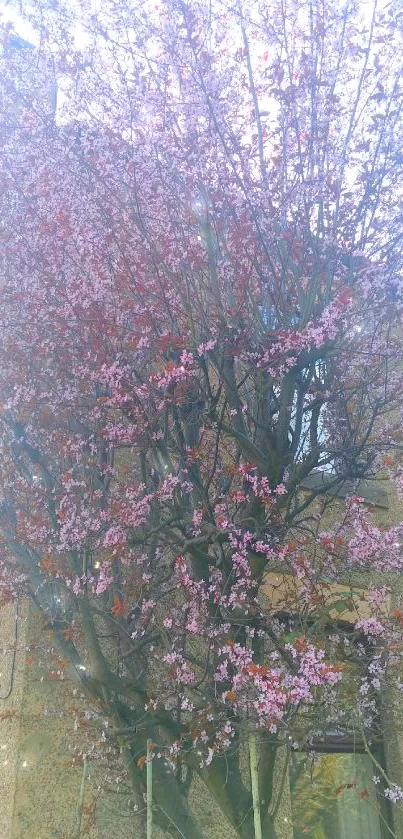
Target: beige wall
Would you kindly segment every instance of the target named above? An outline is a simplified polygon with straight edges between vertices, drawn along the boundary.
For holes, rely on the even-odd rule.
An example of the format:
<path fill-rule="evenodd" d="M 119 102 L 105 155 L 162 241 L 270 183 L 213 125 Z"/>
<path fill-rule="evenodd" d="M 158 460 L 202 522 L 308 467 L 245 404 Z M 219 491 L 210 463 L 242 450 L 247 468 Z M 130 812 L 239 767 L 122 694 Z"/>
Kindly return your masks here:
<path fill-rule="evenodd" d="M 79 741 L 73 725 L 73 715 L 69 710 L 72 702 L 71 687 L 68 683 L 55 680 L 50 675 L 54 665 L 47 650 L 48 642 L 42 626 L 42 620 L 34 610 L 28 609 L 26 624 L 26 642 L 23 692 L 20 703 L 20 715 L 13 810 L 9 833 L 4 834 L 4 839 L 29 839 L 69 839 L 75 835 L 82 768 L 71 766 L 74 748 Z"/>
<path fill-rule="evenodd" d="M 18 767 L 21 715 L 21 707 L 24 687 L 25 661 L 26 618 L 27 612 L 26 605 L 8 603 L 0 608 L 0 799 L 1 803 L 0 812 L 0 839 L 8 839 L 11 835 L 11 824 L 14 805 L 15 791 Z"/>

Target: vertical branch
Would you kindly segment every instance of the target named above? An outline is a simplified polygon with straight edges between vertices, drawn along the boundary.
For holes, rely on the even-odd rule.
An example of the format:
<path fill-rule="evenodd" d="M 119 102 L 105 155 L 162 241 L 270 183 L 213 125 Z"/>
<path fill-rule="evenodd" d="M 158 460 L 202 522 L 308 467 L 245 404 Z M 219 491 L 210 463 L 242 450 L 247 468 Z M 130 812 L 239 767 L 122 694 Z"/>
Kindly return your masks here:
<path fill-rule="evenodd" d="M 77 811 L 77 822 L 76 839 L 79 839 L 81 832 L 82 820 L 83 808 L 85 793 L 85 786 L 88 769 L 88 763 L 84 757 L 83 764 L 83 769 L 81 779 Z"/>
<path fill-rule="evenodd" d="M 248 73 L 249 84 L 254 110 L 254 116 L 256 123 L 257 131 L 258 147 L 260 168 L 263 185 L 268 188 L 267 170 L 264 157 L 263 138 L 263 131 L 260 116 L 259 103 L 254 79 L 249 47 L 249 43 L 244 23 L 242 7 L 240 0 L 238 0 L 238 8 L 240 19 L 240 23 L 244 47 Z"/>
<path fill-rule="evenodd" d="M 146 799 L 147 807 L 147 839 L 152 839 L 153 820 L 152 807 L 153 806 L 152 773 L 153 764 L 152 759 L 152 742 L 149 738 L 147 741 L 147 761 L 146 765 L 147 767 L 146 771 L 147 785 Z"/>
<path fill-rule="evenodd" d="M 259 786 L 258 763 L 256 738 L 256 734 L 250 734 L 249 739 L 249 745 L 250 767 L 254 821 L 255 839 L 262 839 L 262 832 L 260 806 Z"/>
<path fill-rule="evenodd" d="M 346 164 L 348 157 L 348 149 L 349 143 L 356 126 L 356 115 L 362 92 L 366 76 L 367 68 L 373 41 L 377 8 L 377 0 L 374 1 L 367 46 L 365 52 L 363 64 L 357 86 L 356 95 L 352 105 L 350 117 L 346 134 L 344 141 L 340 158 L 340 182 L 344 176 Z M 337 197 L 333 221 L 333 233 L 336 232 L 339 216 L 341 189 Z"/>

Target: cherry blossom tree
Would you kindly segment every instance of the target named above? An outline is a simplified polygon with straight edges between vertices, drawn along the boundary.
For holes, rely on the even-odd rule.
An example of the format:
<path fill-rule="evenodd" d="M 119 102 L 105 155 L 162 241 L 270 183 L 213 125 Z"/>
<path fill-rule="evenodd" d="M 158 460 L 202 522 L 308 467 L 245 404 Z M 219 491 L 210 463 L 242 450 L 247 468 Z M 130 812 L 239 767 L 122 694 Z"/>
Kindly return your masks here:
<path fill-rule="evenodd" d="M 118 738 L 133 792 L 141 798 L 145 783 L 144 762 L 153 759 L 155 819 L 172 836 L 200 839 L 206 834 L 186 801 L 193 776 L 200 776 L 238 836 L 254 837 L 252 797 L 240 763 L 244 733 L 258 733 L 260 813 L 264 837 L 275 837 L 271 800 L 275 757 L 281 744 L 311 749 L 340 715 L 353 649 L 358 689 L 348 723 L 369 744 L 379 705 L 377 697 L 401 658 L 403 610 L 386 611 L 387 587 L 402 568 L 403 521 L 381 530 L 355 487 L 386 473 L 402 487 L 401 411 L 403 387 L 401 359 L 402 85 L 398 64 L 403 10 L 399 3 L 362 5 L 342 0 L 269 0 L 258 2 L 105 0 L 100 11 L 89 11 L 88 3 L 36 0 L 20 11 L 33 34 L 33 48 L 4 25 L 2 62 L 1 397 L 1 590 L 5 599 L 27 594 L 42 612 L 56 647 L 109 739 Z M 327 591 L 359 569 L 390 576 L 366 593 L 372 616 L 343 624 Z M 280 609 L 265 576 L 272 570 L 286 570 L 289 582 L 287 609 Z M 101 628 L 107 626 L 116 642 L 114 663 L 104 649 Z M 396 802 L 403 794 L 392 779 L 384 793 Z M 54 79 L 58 80 L 58 107 L 54 110 Z"/>

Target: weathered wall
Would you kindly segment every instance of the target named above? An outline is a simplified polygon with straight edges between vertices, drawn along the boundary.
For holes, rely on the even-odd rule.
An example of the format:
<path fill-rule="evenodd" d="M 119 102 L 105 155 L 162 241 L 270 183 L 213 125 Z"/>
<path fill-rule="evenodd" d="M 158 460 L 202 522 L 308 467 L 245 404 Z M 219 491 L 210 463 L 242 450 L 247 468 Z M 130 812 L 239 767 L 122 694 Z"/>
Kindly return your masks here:
<path fill-rule="evenodd" d="M 14 805 L 9 833 L 4 833 L 4 839 L 72 839 L 77 834 L 79 801 L 82 772 L 82 766 L 72 766 L 74 751 L 80 744 L 80 731 L 74 731 L 72 706 L 75 702 L 70 682 L 55 679 L 54 663 L 46 652 L 47 644 L 42 647 L 41 640 L 44 635 L 42 618 L 31 608 L 27 613 L 23 693 L 20 705 L 20 719 L 18 735 Z M 89 803 L 90 788 L 88 786 L 85 804 Z M 89 832 L 90 839 L 95 839 L 96 833 Z"/>

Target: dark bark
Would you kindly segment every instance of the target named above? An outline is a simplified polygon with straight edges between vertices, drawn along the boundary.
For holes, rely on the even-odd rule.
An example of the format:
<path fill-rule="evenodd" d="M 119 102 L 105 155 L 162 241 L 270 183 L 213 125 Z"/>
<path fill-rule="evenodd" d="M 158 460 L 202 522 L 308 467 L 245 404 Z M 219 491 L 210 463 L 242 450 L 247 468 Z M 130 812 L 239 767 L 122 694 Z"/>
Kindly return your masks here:
<path fill-rule="evenodd" d="M 171 836 L 177 839 L 206 839 L 203 830 L 192 813 L 179 782 L 166 760 L 154 758 L 153 763 L 153 805 L 155 821 Z M 137 796 L 139 789 L 146 791 L 146 780 L 145 767 L 141 768 L 138 764 L 138 758 L 147 754 L 147 739 L 155 743 L 160 741 L 158 730 L 154 727 L 150 726 L 147 730 L 143 728 L 136 730 L 137 715 L 120 700 L 115 700 L 113 704 L 113 713 L 115 724 L 119 727 L 125 727 L 132 728 L 133 732 L 128 743 L 125 748 L 125 762 L 132 788 Z"/>
<path fill-rule="evenodd" d="M 241 839 L 255 839 L 252 795 L 243 783 L 240 775 L 238 754 L 215 758 L 210 766 L 203 769 L 200 773 L 216 803 Z M 274 825 L 268 810 L 272 794 L 272 779 L 274 767 L 274 760 L 265 763 L 266 772 L 267 792 L 265 798 L 261 797 L 262 804 L 261 809 L 261 815 L 264 839 L 276 839 L 276 835 Z"/>

